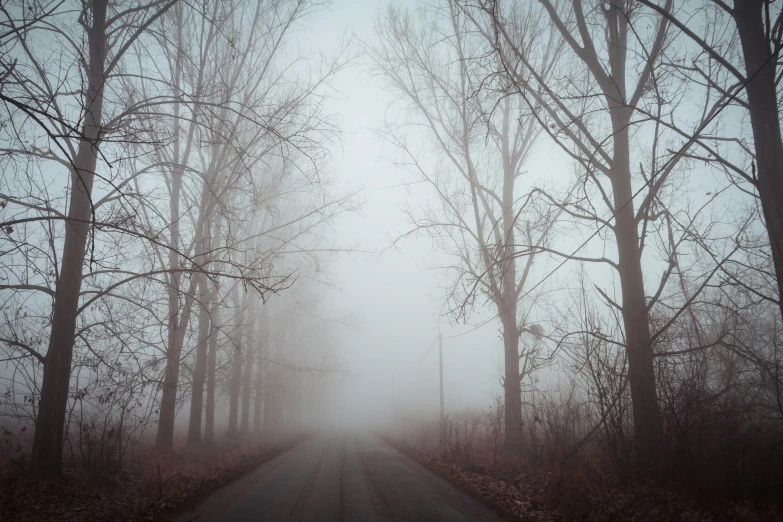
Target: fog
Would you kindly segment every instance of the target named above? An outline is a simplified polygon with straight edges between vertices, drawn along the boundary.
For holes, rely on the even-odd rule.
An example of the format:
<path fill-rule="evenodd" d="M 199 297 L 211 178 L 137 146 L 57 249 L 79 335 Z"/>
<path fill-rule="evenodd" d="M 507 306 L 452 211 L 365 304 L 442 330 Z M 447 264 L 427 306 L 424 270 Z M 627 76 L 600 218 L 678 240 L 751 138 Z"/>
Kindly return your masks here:
<path fill-rule="evenodd" d="M 393 469 L 389 461 L 368 465 L 363 459 L 398 450 L 434 469 L 449 466 L 493 480 L 539 483 L 556 470 L 563 479 L 534 499 L 515 499 L 500 514 L 540 504 L 565 520 L 578 518 L 562 492 L 572 487 L 585 510 L 611 489 L 653 484 L 688 503 L 711 496 L 775 511 L 783 459 L 783 344 L 783 189 L 780 117 L 783 9 L 777 1 L 551 0 L 510 2 L 445 0 L 361 1 L 252 0 L 23 2 L 0 8 L 0 312 L 0 464 L 8 475 L 50 480 L 84 468 L 93 482 L 121 477 L 125 465 L 158 472 L 158 503 L 164 495 L 158 459 L 194 458 L 204 470 L 227 461 L 227 470 L 292 451 L 309 462 L 298 501 L 287 516 L 296 518 L 316 480 L 328 480 L 333 446 L 360 469 Z M 376 511 L 391 502 L 373 499 Z"/>
<path fill-rule="evenodd" d="M 343 39 L 334 38 L 336 34 L 352 39 L 356 60 L 334 81 L 335 97 L 329 101 L 329 110 L 341 115 L 342 143 L 334 149 L 330 167 L 344 183 L 365 187 L 365 202 L 358 213 L 340 218 L 335 227 L 335 243 L 343 245 L 359 245 L 360 253 L 339 256 L 329 268 L 336 288 L 326 290 L 327 307 L 334 318 L 345 318 L 348 322 L 334 327 L 334 342 L 346 372 L 330 410 L 331 425 L 374 427 L 392 422 L 395 409 L 399 415 L 408 414 L 439 415 L 438 347 L 435 342 L 440 332 L 444 337 L 444 399 L 447 411 L 486 407 L 501 390 L 502 337 L 498 333 L 499 323 L 491 320 L 482 326 L 474 327 L 491 319 L 491 313 L 479 309 L 468 324 L 455 324 L 448 319 L 442 300 L 444 277 L 436 267 L 445 260 L 424 234 L 391 246 L 398 238 L 413 228 L 401 210 L 408 198 L 427 199 L 428 191 L 408 186 L 410 174 L 389 164 L 386 142 L 376 131 L 384 126 L 392 96 L 360 49 L 375 42 L 375 24 L 386 4 L 381 2 L 335 2 L 329 10 L 317 17 L 317 23 L 300 34 L 302 44 L 327 54 L 338 52 Z M 416 1 L 399 4 L 416 9 Z"/>

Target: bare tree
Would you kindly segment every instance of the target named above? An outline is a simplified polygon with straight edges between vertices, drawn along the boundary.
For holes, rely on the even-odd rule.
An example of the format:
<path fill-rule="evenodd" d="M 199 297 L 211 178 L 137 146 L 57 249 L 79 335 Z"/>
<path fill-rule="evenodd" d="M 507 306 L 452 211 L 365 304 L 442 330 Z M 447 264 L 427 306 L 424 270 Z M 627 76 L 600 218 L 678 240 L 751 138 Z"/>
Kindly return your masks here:
<path fill-rule="evenodd" d="M 596 230 L 573 252 L 556 252 L 565 259 L 608 265 L 619 277 L 621 292 L 618 300 L 596 286 L 606 304 L 620 314 L 628 365 L 628 376 L 633 405 L 637 473 L 642 477 L 656 476 L 665 466 L 663 427 L 656 390 L 654 347 L 668 329 L 686 310 L 737 249 L 713 259 L 714 265 L 689 295 L 680 295 L 681 303 L 656 331 L 651 330 L 651 309 L 662 304 L 661 297 L 677 265 L 678 251 L 693 239 L 697 250 L 707 246 L 695 238 L 704 238 L 697 218 L 716 196 L 694 210 L 675 211 L 668 200 L 676 175 L 700 135 L 715 122 L 722 110 L 731 102 L 732 94 L 724 91 L 698 100 L 702 105 L 695 121 L 672 121 L 686 90 L 677 91 L 677 79 L 661 71 L 671 39 L 669 19 L 642 10 L 634 2 L 614 1 L 584 3 L 580 0 L 561 2 L 540 1 L 540 8 L 531 3 L 506 9 L 497 2 L 485 2 L 477 9 L 467 10 L 502 64 L 502 75 L 510 80 L 548 134 L 576 163 L 583 179 L 582 195 L 566 206 L 549 197 L 572 218 L 588 223 Z M 543 33 L 554 33 L 567 44 L 568 52 L 558 59 L 558 80 L 545 76 L 551 70 L 532 52 L 525 21 L 543 18 L 547 21 Z M 642 257 L 655 246 L 655 238 L 660 236 L 666 262 L 658 286 L 647 295 Z M 593 239 L 607 230 L 617 245 L 617 261 L 605 257 L 578 254 Z M 596 211 L 597 204 L 606 206 L 608 216 Z M 677 233 L 658 224 L 662 220 L 677 229 Z M 641 20 L 656 20 L 654 25 L 636 23 Z M 668 1 L 662 9 L 669 13 L 672 4 Z M 635 162 L 641 166 L 636 174 L 632 166 Z M 669 145 L 679 138 L 680 146 Z"/>
<path fill-rule="evenodd" d="M 528 375 L 534 358 L 528 349 L 520 350 L 520 336 L 543 331 L 532 319 L 535 295 L 519 302 L 530 281 L 536 250 L 548 246 L 558 210 L 543 210 L 535 203 L 532 192 L 522 196 L 524 166 L 541 131 L 519 98 L 508 96 L 510 85 L 501 83 L 496 89 L 481 88 L 483 71 L 479 68 L 480 42 L 470 31 L 469 21 L 455 2 L 444 2 L 436 8 L 417 12 L 418 22 L 410 13 L 391 7 L 378 25 L 380 46 L 372 51 L 378 70 L 406 103 L 406 108 L 415 116 L 408 124 L 398 122 L 383 134 L 403 155 L 397 164 L 407 168 L 436 195 L 439 206 L 420 215 L 413 211 L 407 212 L 417 232 L 426 231 L 446 251 L 459 261 L 451 270 L 455 276 L 449 295 L 458 316 L 466 316 L 478 295 L 486 295 L 502 321 L 504 346 L 505 448 L 514 455 L 518 452 L 521 405 L 520 381 Z M 419 136 L 410 132 L 418 126 L 443 161 L 428 163 L 424 149 L 414 146 Z M 528 244 L 530 255 L 519 255 L 519 244 Z M 557 56 L 553 49 L 547 60 Z"/>
<path fill-rule="evenodd" d="M 24 17 L 30 15 L 40 21 L 40 14 L 33 10 L 15 15 L 5 11 L 7 36 L 15 49 L 13 62 L 5 62 L 4 99 L 7 108 L 22 119 L 18 126 L 43 127 L 46 131 L 43 147 L 18 144 L 16 152 L 66 165 L 70 172 L 70 192 L 67 215 L 54 215 L 65 221 L 65 237 L 53 300 L 53 314 L 49 345 L 45 358 L 31 466 L 37 476 L 48 477 L 61 473 L 62 445 L 80 293 L 88 239 L 94 231 L 95 204 L 93 191 L 101 145 L 114 131 L 104 119 L 107 83 L 116 73 L 127 51 L 152 23 L 174 5 L 175 1 L 116 5 L 103 0 L 83 4 L 77 15 L 61 3 L 52 7 L 44 20 L 32 25 Z M 29 39 L 37 28 L 52 34 L 64 53 L 72 58 L 73 67 L 62 80 L 72 85 L 83 78 L 84 83 L 78 86 L 75 94 L 68 94 L 50 73 L 40 48 L 30 44 Z M 79 108 L 75 116 L 68 100 L 76 102 Z M 24 108 L 13 101 L 18 99 L 26 99 Z M 82 37 L 86 38 L 86 47 L 79 46 Z M 7 221 L 3 226 L 6 230 L 14 224 Z"/>
<path fill-rule="evenodd" d="M 751 175 L 744 173 L 745 169 L 718 153 L 716 148 L 705 145 L 710 160 L 728 165 L 732 171 L 738 173 L 756 189 L 762 208 L 777 281 L 777 302 L 783 318 L 783 211 L 780 206 L 783 199 L 783 145 L 778 114 L 778 87 L 780 80 L 778 69 L 779 54 L 783 46 L 783 9 L 766 0 L 734 0 L 733 7 L 719 0 L 707 2 L 704 9 L 675 12 L 650 0 L 639 1 L 666 19 L 699 48 L 716 67 L 707 76 L 695 58 L 690 68 L 693 74 L 716 90 L 730 93 L 738 84 L 743 90 L 744 96 L 736 101 L 750 115 L 754 152 L 752 156 Z M 722 15 L 728 15 L 733 27 L 728 35 L 721 34 L 720 28 L 725 21 Z M 742 52 L 741 56 L 723 49 L 734 49 L 735 30 Z M 729 134 L 724 137 L 730 140 L 735 137 Z M 720 70 L 726 73 L 725 77 L 719 74 Z M 711 142 L 708 135 L 703 141 Z"/>
<path fill-rule="evenodd" d="M 171 109 L 161 124 L 160 109 L 149 114 L 151 125 L 159 125 L 162 134 L 173 128 L 173 138 L 167 146 L 154 148 L 155 161 L 144 168 L 163 173 L 170 204 L 166 222 L 170 224 L 167 284 L 170 316 L 166 374 L 163 382 L 157 448 L 171 450 L 181 358 L 192 310 L 197 301 L 198 276 L 183 280 L 182 263 L 193 263 L 203 271 L 210 267 L 226 266 L 223 274 L 243 280 L 258 291 L 275 291 L 287 285 L 287 272 L 275 277 L 272 261 L 277 255 L 253 250 L 259 231 L 253 213 L 272 202 L 264 198 L 275 196 L 272 188 L 279 184 L 277 165 L 293 169 L 306 168 L 305 162 L 310 162 L 316 171 L 321 168 L 322 142 L 335 132 L 328 119 L 322 116 L 317 90 L 344 64 L 339 56 L 310 80 L 292 84 L 285 54 L 287 35 L 298 20 L 319 8 L 319 3 L 283 2 L 268 5 L 258 2 L 208 3 L 210 23 L 207 31 L 201 31 L 200 12 L 183 5 L 160 22 L 159 45 L 169 59 Z M 209 244 L 207 237 L 216 213 L 225 216 L 225 226 L 234 242 Z M 192 220 L 187 236 L 181 235 L 182 224 Z M 195 431 L 200 419 L 192 418 L 193 442 L 197 441 Z M 199 376 L 208 358 L 202 356 L 197 365 Z M 187 252 L 193 260 L 172 254 L 173 250 Z M 156 89 L 157 82 L 149 81 L 143 88 Z M 183 105 L 182 98 L 193 101 Z M 336 199 L 327 204 L 336 207 Z"/>

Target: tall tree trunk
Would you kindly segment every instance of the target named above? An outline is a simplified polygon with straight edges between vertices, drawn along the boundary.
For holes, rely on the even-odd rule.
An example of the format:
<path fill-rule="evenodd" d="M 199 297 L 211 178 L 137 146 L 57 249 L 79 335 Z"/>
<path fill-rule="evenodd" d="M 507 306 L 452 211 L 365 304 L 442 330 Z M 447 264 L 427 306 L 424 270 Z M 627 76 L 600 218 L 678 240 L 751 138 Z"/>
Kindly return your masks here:
<path fill-rule="evenodd" d="M 195 299 L 197 283 L 203 274 L 195 273 L 191 275 L 191 280 L 182 307 L 181 315 L 178 311 L 171 311 L 170 322 L 170 342 L 166 354 L 166 369 L 162 391 L 158 430 L 156 438 L 156 449 L 160 451 L 173 451 L 174 424 L 176 413 L 176 401 L 181 354 Z M 195 242 L 197 247 L 194 259 L 199 266 L 204 266 L 203 238 L 207 209 L 205 197 L 202 197 L 202 202 L 195 234 Z"/>
<path fill-rule="evenodd" d="M 182 181 L 184 170 L 181 166 L 182 160 L 180 152 L 180 125 L 178 120 L 180 105 L 175 103 L 174 110 L 176 128 L 174 133 L 173 152 L 174 162 L 181 163 L 172 169 L 170 187 L 169 210 L 171 223 L 168 255 L 170 272 L 167 276 L 168 314 L 166 357 L 166 368 L 163 384 L 158 428 L 156 436 L 156 449 L 166 451 L 173 449 L 173 436 L 176 392 L 179 364 L 179 353 L 174 354 L 179 327 L 181 274 L 179 270 L 180 224 L 180 213 L 179 209 Z M 182 73 L 179 53 L 175 63 L 174 84 L 180 85 Z M 178 23 L 181 23 L 181 11 L 177 10 Z M 178 41 L 182 43 L 182 33 L 178 32 Z"/>
<path fill-rule="evenodd" d="M 163 386 L 156 444 L 156 449 L 163 451 L 173 451 L 174 424 L 176 413 L 176 401 L 181 354 L 199 283 L 206 275 L 197 270 L 192 273 L 181 312 L 178 307 L 174 308 L 174 304 L 179 302 L 178 290 L 180 285 L 178 252 L 170 249 L 170 263 L 173 271 L 173 282 L 169 288 L 170 317 L 169 324 L 169 344 L 167 348 L 167 365 Z M 194 235 L 195 251 L 194 260 L 199 267 L 206 267 L 206 255 L 209 244 L 210 217 L 214 202 L 211 191 L 206 185 L 202 192 Z M 182 167 L 178 167 L 173 179 L 178 179 L 176 197 L 172 197 L 171 213 L 179 218 L 179 193 L 181 189 Z M 179 245 L 179 227 L 172 223 L 172 238 L 176 237 L 178 241 L 172 241 L 173 245 Z"/>
<path fill-rule="evenodd" d="M 237 434 L 239 393 L 239 385 L 241 377 L 241 362 L 242 356 L 241 349 L 237 346 L 235 346 L 232 360 L 229 404 L 228 435 L 234 438 Z M 234 343 L 239 342 L 235 340 Z"/>
<path fill-rule="evenodd" d="M 778 111 L 778 104 L 775 80 L 775 68 L 777 64 L 766 39 L 763 15 L 764 0 L 735 0 L 732 14 L 736 23 L 743 53 L 748 81 L 746 88 L 754 140 L 756 162 L 758 166 L 757 183 L 773 258 L 774 267 L 777 278 L 779 307 L 783 318 L 783 146 Z"/>
<path fill-rule="evenodd" d="M 232 360 L 230 384 L 229 405 L 228 435 L 233 437 L 237 435 L 240 384 L 242 375 L 242 363 L 243 351 L 242 342 L 244 310 L 244 306 L 240 302 L 238 295 L 238 289 L 236 285 L 233 290 L 233 302 L 235 309 L 235 325 L 232 337 L 234 347 Z"/>
<path fill-rule="evenodd" d="M 619 0 L 612 0 L 612 9 L 605 13 L 609 29 L 607 30 L 611 81 L 602 85 L 612 123 L 613 153 L 610 170 L 615 218 L 614 233 L 618 251 L 618 269 L 621 286 L 622 304 L 622 315 L 628 361 L 628 374 L 633 410 L 636 471 L 639 478 L 659 478 L 663 465 L 663 426 L 657 397 L 651 340 L 649 314 L 645 293 L 637 224 L 634 207 L 630 155 L 630 137 L 629 128 L 634 109 L 626 104 L 627 96 L 626 80 L 628 19 L 624 9 L 624 3 Z"/>
<path fill-rule="evenodd" d="M 269 365 L 268 364 L 265 371 L 264 396 L 263 419 L 263 432 L 268 435 L 272 429 L 272 408 L 274 393 L 274 376 Z"/>
<path fill-rule="evenodd" d="M 501 313 L 501 319 L 503 327 L 504 351 L 504 404 L 505 428 L 504 445 L 506 452 L 513 457 L 519 456 L 520 447 L 521 403 L 521 385 L 519 373 L 519 332 L 516 317 L 516 304 L 513 295 L 509 295 L 509 298 L 504 300 Z"/>
<path fill-rule="evenodd" d="M 256 342 L 255 335 L 255 326 L 257 306 L 257 300 L 253 295 L 248 315 L 246 319 L 247 325 L 245 328 L 246 335 L 244 347 L 244 375 L 242 381 L 242 402 L 240 426 L 239 434 L 246 438 L 249 434 L 249 425 L 251 394 L 253 383 L 252 377 L 257 348 L 254 343 Z"/>
<path fill-rule="evenodd" d="M 264 367 L 263 361 L 265 353 L 265 349 L 267 334 L 267 309 L 264 305 L 261 315 L 261 323 L 257 339 L 256 353 L 257 355 L 257 364 L 255 385 L 254 420 L 253 432 L 256 437 L 260 436 L 262 424 L 262 415 L 263 395 L 262 393 L 264 377 L 263 373 Z"/>
<path fill-rule="evenodd" d="M 179 267 L 180 218 L 179 207 L 183 173 L 181 169 L 175 168 L 172 173 L 170 203 L 171 228 L 169 250 L 169 267 L 171 271 L 168 277 L 167 293 L 168 297 L 168 314 L 166 364 L 156 440 L 156 449 L 163 451 L 171 451 L 173 447 L 173 438 L 176 397 L 176 387 L 178 379 L 181 345 L 177 342 L 181 326 L 180 307 L 181 302 L 180 298 L 181 274 Z M 175 157 L 179 157 L 179 145 L 175 142 Z"/>
<path fill-rule="evenodd" d="M 157 435 L 155 448 L 160 451 L 173 451 L 174 422 L 176 415 L 176 400 L 181 354 L 188 323 L 194 300 L 192 292 L 186 295 L 182 317 L 173 331 L 172 342 L 169 346 L 166 353 L 166 369 L 163 385 Z"/>
<path fill-rule="evenodd" d="M 173 439 L 176 410 L 176 399 L 181 352 L 194 300 L 196 279 L 191 279 L 190 288 L 182 305 L 180 296 L 181 278 L 179 253 L 180 245 L 180 202 L 184 172 L 194 141 L 196 125 L 190 125 L 184 150 L 180 149 L 180 104 L 174 104 L 174 119 L 176 126 L 174 138 L 170 194 L 170 216 L 171 222 L 169 248 L 169 268 L 171 272 L 168 276 L 168 311 L 169 315 L 166 354 L 166 364 L 155 448 L 161 451 L 173 451 Z M 203 233 L 205 204 L 210 193 L 206 189 L 202 193 L 197 231 L 194 239 L 197 245 L 196 260 L 203 249 L 199 248 Z M 176 37 L 179 47 L 182 48 L 184 40 L 183 30 L 184 26 L 182 9 L 175 9 L 178 30 Z M 176 53 L 173 86 L 180 86 L 182 78 L 182 53 Z"/>
<path fill-rule="evenodd" d="M 200 275 L 199 288 L 199 326 L 196 355 L 196 360 L 193 375 L 189 424 L 187 442 L 188 446 L 200 445 L 202 441 L 201 434 L 202 415 L 204 407 L 203 400 L 205 382 L 207 370 L 207 352 L 211 326 L 210 313 L 211 304 L 208 287 L 209 283 L 205 276 Z"/>
<path fill-rule="evenodd" d="M 504 101 L 504 108 L 501 139 L 501 147 L 503 163 L 503 197 L 502 215 L 503 237 L 500 312 L 503 330 L 505 360 L 504 361 L 505 450 L 513 456 L 518 456 L 520 451 L 521 399 L 521 384 L 519 374 L 519 331 L 517 323 L 517 275 L 515 253 L 515 228 L 514 197 L 515 181 L 517 170 L 510 144 L 510 102 L 507 97 Z"/>
<path fill-rule="evenodd" d="M 212 325 L 213 292 L 210 288 L 211 284 L 206 274 L 198 273 L 193 276 L 198 277 L 199 307 L 199 326 L 196 355 L 192 385 L 190 417 L 187 444 L 192 445 L 200 445 L 202 441 L 201 432 L 201 424 L 204 407 L 204 390 L 207 371 L 208 347 Z M 205 253 L 211 252 L 212 240 L 212 226 L 208 224 L 203 227 L 208 233 L 203 235 L 201 251 Z M 211 201 L 212 197 L 204 199 L 203 207 L 206 215 L 210 215 L 207 200 Z M 204 264 L 208 264 L 210 254 L 205 254 L 203 258 Z M 216 229 L 220 227 L 220 223 L 216 223 Z M 205 187 L 204 192 L 208 192 Z"/>
<path fill-rule="evenodd" d="M 87 31 L 89 51 L 89 67 L 86 72 L 87 86 L 84 98 L 84 117 L 82 135 L 71 175 L 71 191 L 68 216 L 66 223 L 61 270 L 56 284 L 50 340 L 44 364 L 44 372 L 31 457 L 31 469 L 33 474 L 46 478 L 56 476 L 61 473 L 65 416 L 68 396 L 77 313 L 87 241 L 92 213 L 92 203 L 91 198 L 98 153 L 101 140 L 101 132 L 105 77 L 107 0 L 92 0 L 92 25 Z"/>
<path fill-rule="evenodd" d="M 218 291 L 215 287 L 210 304 L 210 308 L 211 326 L 209 335 L 207 363 L 206 386 L 206 403 L 204 437 L 204 443 L 209 444 L 214 443 L 214 425 L 216 369 L 218 328 L 220 325 L 220 311 L 218 307 L 217 297 Z"/>
<path fill-rule="evenodd" d="M 641 478 L 654 477 L 661 471 L 663 452 L 663 428 L 657 396 L 654 370 L 648 309 L 645 296 L 639 238 L 632 197 L 628 124 L 631 111 L 616 106 L 613 110 L 626 114 L 617 118 L 614 136 L 614 154 L 611 175 L 616 216 L 614 230 L 618 251 L 618 260 L 622 299 L 622 314 L 628 361 L 628 376 L 633 407 L 637 475 Z"/>

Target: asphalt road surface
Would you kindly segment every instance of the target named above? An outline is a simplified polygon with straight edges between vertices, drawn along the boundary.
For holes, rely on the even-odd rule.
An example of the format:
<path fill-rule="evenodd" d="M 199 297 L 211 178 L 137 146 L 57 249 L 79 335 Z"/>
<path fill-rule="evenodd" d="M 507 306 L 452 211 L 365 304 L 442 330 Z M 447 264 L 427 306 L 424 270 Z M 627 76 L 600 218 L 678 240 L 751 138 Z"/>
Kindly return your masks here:
<path fill-rule="evenodd" d="M 319 435 L 253 470 L 240 479 L 218 490 L 177 518 L 176 522 L 196 521 L 201 522 L 214 521 L 229 522 L 252 521 L 364 521 L 387 520 L 414 521 L 500 521 L 493 512 L 376 437 L 348 435 Z"/>

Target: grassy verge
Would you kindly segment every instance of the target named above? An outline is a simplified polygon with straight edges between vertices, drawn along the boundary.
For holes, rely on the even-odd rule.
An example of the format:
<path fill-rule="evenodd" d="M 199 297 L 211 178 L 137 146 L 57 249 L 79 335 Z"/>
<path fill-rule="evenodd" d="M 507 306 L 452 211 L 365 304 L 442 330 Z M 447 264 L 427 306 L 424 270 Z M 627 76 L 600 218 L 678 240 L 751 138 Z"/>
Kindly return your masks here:
<path fill-rule="evenodd" d="M 782 519 L 776 508 L 760 510 L 740 502 L 730 502 L 718 499 L 696 502 L 663 488 L 649 486 L 618 489 L 580 479 L 577 473 L 547 471 L 497 470 L 480 471 L 435 454 L 421 451 L 403 441 L 386 438 L 387 442 L 411 458 L 491 508 L 505 519 L 523 521 L 588 521 L 592 522 L 635 521 L 645 522 L 722 521 L 764 522 Z"/>
<path fill-rule="evenodd" d="M 82 467 L 69 466 L 64 469 L 63 478 L 54 481 L 44 482 L 31 479 L 22 473 L 9 473 L 2 477 L 2 491 L 0 495 L 0 519 L 22 522 L 34 522 L 54 520 L 85 521 L 145 521 L 166 520 L 187 505 L 294 447 L 305 440 L 307 436 L 297 436 L 283 443 L 268 445 L 244 446 L 229 444 L 165 455 L 150 452 L 134 459 L 132 466 L 128 469 L 97 481 L 89 477 Z"/>
<path fill-rule="evenodd" d="M 500 478 L 468 469 L 446 461 L 431 453 L 420 451 L 409 445 L 397 440 L 385 438 L 388 443 L 415 461 L 457 487 L 464 492 L 492 509 L 499 515 L 509 520 L 539 522 L 560 520 L 557 514 L 549 511 L 533 499 L 527 497 L 517 488 Z"/>

